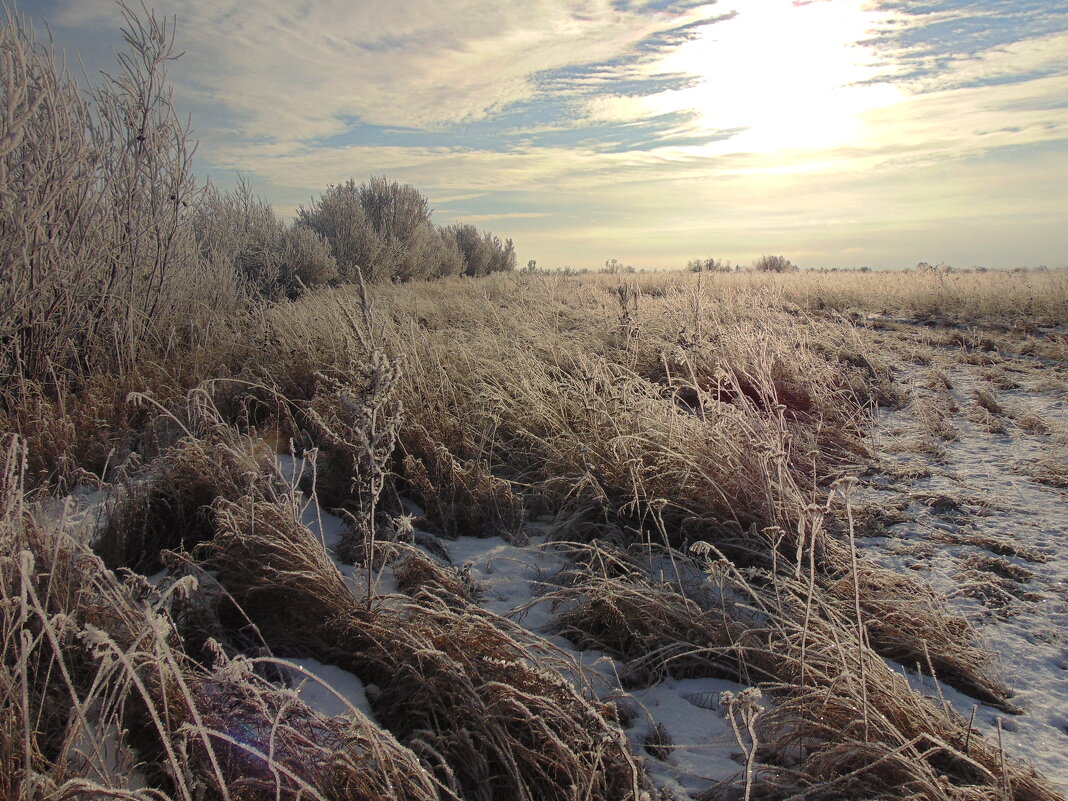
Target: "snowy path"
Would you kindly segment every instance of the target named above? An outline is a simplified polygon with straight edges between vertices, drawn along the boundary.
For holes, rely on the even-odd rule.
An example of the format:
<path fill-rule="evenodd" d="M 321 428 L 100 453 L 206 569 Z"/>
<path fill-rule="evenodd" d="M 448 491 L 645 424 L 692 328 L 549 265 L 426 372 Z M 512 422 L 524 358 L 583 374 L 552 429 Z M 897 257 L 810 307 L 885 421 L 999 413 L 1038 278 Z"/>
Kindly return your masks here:
<path fill-rule="evenodd" d="M 1064 459 L 1068 418 L 1064 391 L 1052 391 L 1020 374 L 1030 390 L 1002 380 L 1003 390 L 986 381 L 980 368 L 962 364 L 945 373 L 949 386 L 929 370 L 916 369 L 911 376 L 915 401 L 906 409 L 878 414 L 874 446 L 884 461 L 881 470 L 868 478 L 853 500 L 857 506 L 880 510 L 884 520 L 895 521 L 882 535 L 858 540 L 867 557 L 901 572 L 914 571 L 941 593 L 952 611 L 968 618 L 999 660 L 1005 683 L 1016 693 L 1010 701 L 1024 710 L 1021 715 L 1008 715 L 911 671 L 910 680 L 929 695 L 941 694 L 966 719 L 975 711 L 975 727 L 996 742 L 1000 732 L 1007 754 L 1029 761 L 1061 791 L 1068 793 L 1068 490 L 1033 480 L 1034 469 L 1046 458 Z M 938 428 L 949 438 L 935 435 Z"/>

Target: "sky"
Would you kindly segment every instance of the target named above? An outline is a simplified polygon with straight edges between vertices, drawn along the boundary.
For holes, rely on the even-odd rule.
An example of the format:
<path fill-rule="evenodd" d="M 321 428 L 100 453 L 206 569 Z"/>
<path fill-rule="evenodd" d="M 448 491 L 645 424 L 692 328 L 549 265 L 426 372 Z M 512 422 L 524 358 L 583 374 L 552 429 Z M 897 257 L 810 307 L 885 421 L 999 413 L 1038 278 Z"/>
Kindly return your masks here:
<path fill-rule="evenodd" d="M 176 107 L 193 118 L 197 173 L 226 188 L 242 176 L 285 217 L 335 183 L 378 175 L 413 185 L 428 197 L 439 225 L 463 220 L 514 240 L 521 265 L 533 258 L 540 267 L 596 267 L 612 257 L 637 268 L 680 268 L 692 259 L 712 257 L 747 266 L 761 254 L 782 254 L 802 267 L 911 267 L 920 261 L 995 268 L 1068 265 L 1068 0 L 409 0 L 159 0 L 150 7 L 176 21 L 176 47 L 185 54 L 167 69 Z M 112 0 L 21 0 L 19 7 L 42 33 L 44 21 L 69 60 L 91 75 L 111 67 L 122 46 L 120 9 Z"/>

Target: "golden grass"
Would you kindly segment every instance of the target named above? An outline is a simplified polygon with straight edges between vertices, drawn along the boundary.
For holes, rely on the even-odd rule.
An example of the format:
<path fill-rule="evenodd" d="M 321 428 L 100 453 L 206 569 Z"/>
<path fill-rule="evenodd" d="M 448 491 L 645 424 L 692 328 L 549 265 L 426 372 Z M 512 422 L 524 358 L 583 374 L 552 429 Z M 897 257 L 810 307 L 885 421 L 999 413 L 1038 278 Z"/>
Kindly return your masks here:
<path fill-rule="evenodd" d="M 457 519 L 457 508 L 509 529 L 517 520 L 516 501 L 496 477 L 555 503 L 583 492 L 582 499 L 643 513 L 648 503 L 670 498 L 676 514 L 741 524 L 790 523 L 788 507 L 803 502 L 786 478 L 800 471 L 830 477 L 843 461 L 861 459 L 862 408 L 879 378 L 878 358 L 856 353 L 861 344 L 848 327 L 790 316 L 766 298 L 749 307 L 732 306 L 722 298 L 684 285 L 648 299 L 643 294 L 626 332 L 621 331 L 608 287 L 558 279 L 518 277 L 376 291 L 375 325 L 380 326 L 383 349 L 404 361 L 399 391 L 405 412 L 399 439 L 407 458 L 398 473 L 445 531 L 479 531 L 485 521 Z M 277 309 L 270 321 L 285 350 L 302 347 L 284 332 L 334 330 L 347 328 L 345 310 L 352 297 L 342 292 L 319 297 L 314 305 L 299 303 Z M 687 331 L 700 331 L 699 339 L 689 341 Z"/>
<path fill-rule="evenodd" d="M 121 462 L 125 473 L 96 541 L 99 557 L 24 516 L 24 451 L 12 450 L 4 480 L 5 662 L 0 757 L 21 766 L 0 790 L 20 799 L 48 780 L 48 798 L 100 787 L 133 799 L 143 781 L 164 797 L 189 798 L 198 782 L 230 797 L 377 798 L 387 786 L 410 798 L 638 799 L 649 787 L 617 726 L 621 711 L 573 689 L 563 678 L 577 668 L 544 641 L 477 607 L 478 587 L 415 548 L 402 497 L 422 505 L 426 524 L 445 537 L 500 534 L 520 542 L 529 516 L 555 514 L 551 536 L 573 561 L 545 602 L 557 602 L 557 630 L 580 647 L 601 649 L 626 661 L 626 682 L 643 685 L 664 676 L 719 675 L 759 684 L 776 702 L 756 723 L 748 791 L 755 797 L 1055 798 L 1042 782 L 907 687 L 880 656 L 923 669 L 987 702 L 1009 709 L 1007 693 L 967 624 L 943 611 L 926 585 L 867 564 L 852 548 L 846 477 L 873 463 L 866 437 L 871 404 L 903 405 L 910 393 L 895 381 L 894 361 L 911 352 L 914 327 L 878 330 L 863 317 L 931 314 L 948 323 L 978 314 L 991 326 L 1027 306 L 1007 282 L 1026 280 L 1049 295 L 1031 305 L 1033 325 L 1058 321 L 1064 293 L 1060 273 L 1021 276 L 893 276 L 589 276 L 500 275 L 485 279 L 322 291 L 242 319 L 210 350 L 195 350 L 152 388 L 164 403 L 118 404 L 117 397 L 158 372 L 134 369 L 79 407 L 50 401 L 4 419 L 10 429 L 29 433 L 33 480 L 112 480 Z M 380 690 L 372 699 L 376 718 L 327 719 L 295 702 L 279 680 L 283 656 L 312 656 L 347 669 Z M 349 516 L 341 554 L 359 566 L 359 582 L 346 577 L 300 519 L 300 502 L 273 465 L 279 441 L 315 466 L 302 488 Z M 932 386 L 912 396 L 933 431 L 951 437 L 954 408 L 936 366 Z M 985 353 L 980 332 L 916 334 L 934 362 Z M 81 745 L 110 736 L 123 745 L 126 762 L 104 765 Z M 170 572 L 163 590 L 117 578 L 117 567 Z M 375 573 L 388 560 L 405 596 L 378 597 Z M 648 568 L 654 558 L 681 571 L 673 582 Z M 695 543 L 718 558 L 703 562 L 679 550 Z M 670 758 L 670 744 L 653 736 L 649 752 Z M 47 569 L 29 572 L 23 551 Z M 95 418 L 110 421 L 97 432 L 84 431 Z M 186 396 L 189 383 L 217 377 Z M 1051 456 L 1041 477 L 1056 480 Z M 264 752 L 263 731 L 280 750 Z"/>
<path fill-rule="evenodd" d="M 696 559 L 680 552 L 637 545 L 626 551 L 597 544 L 567 547 L 573 565 L 555 579 L 556 588 L 541 601 L 554 605 L 554 628 L 575 643 L 605 650 L 625 661 L 623 679 L 644 685 L 661 675 L 726 677 L 763 686 L 776 700 L 771 709 L 757 718 L 760 745 L 755 797 L 879 798 L 986 798 L 1011 785 L 1010 798 L 1056 798 L 1054 794 L 1023 767 L 1004 765 L 999 748 L 971 732 L 967 723 L 946 707 L 933 705 L 913 694 L 903 677 L 889 668 L 871 649 L 866 638 L 874 635 L 869 624 L 862 640 L 851 627 L 842 627 L 840 602 L 811 576 L 797 580 L 791 572 L 739 571 L 723 558 Z M 734 797 L 737 786 L 708 794 L 707 798 Z M 714 555 L 716 551 L 701 547 L 694 551 Z"/>

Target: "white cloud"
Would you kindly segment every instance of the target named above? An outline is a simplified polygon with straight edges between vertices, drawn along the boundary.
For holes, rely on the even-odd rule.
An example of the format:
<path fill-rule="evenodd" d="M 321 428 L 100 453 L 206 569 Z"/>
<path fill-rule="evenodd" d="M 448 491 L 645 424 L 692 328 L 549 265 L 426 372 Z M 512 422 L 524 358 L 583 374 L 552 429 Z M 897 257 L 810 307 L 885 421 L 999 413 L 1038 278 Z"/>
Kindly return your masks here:
<path fill-rule="evenodd" d="M 187 55 L 173 71 L 178 89 L 199 103 L 230 111 L 236 136 L 287 141 L 305 141 L 344 132 L 347 119 L 355 117 L 369 124 L 423 128 L 480 118 L 533 94 L 532 75 L 540 71 L 615 58 L 651 35 L 697 18 L 698 12 L 677 13 L 616 10 L 609 0 L 528 0 L 508 3 L 370 0 L 323 0 L 298 4 L 288 0 L 261 0 L 255 4 L 209 0 L 162 0 L 155 5 L 160 14 L 178 14 L 180 45 Z M 68 3 L 54 21 L 67 27 L 117 25 L 112 0 L 80 0 Z"/>
<path fill-rule="evenodd" d="M 734 126 L 745 132 L 705 144 L 613 152 L 582 147 L 534 147 L 534 137 L 506 152 L 468 147 L 317 145 L 320 138 L 344 133 L 353 118 L 372 124 L 432 129 L 458 121 L 491 118 L 506 105 L 536 96 L 531 76 L 543 70 L 615 60 L 655 33 L 732 9 L 729 1 L 680 15 L 618 11 L 609 0 L 526 0 L 515 3 L 359 0 L 264 0 L 255 6 L 197 0 L 156 0 L 161 13 L 179 13 L 179 48 L 188 52 L 174 70 L 179 102 L 199 109 L 194 124 L 203 138 L 199 159 L 217 173 L 243 172 L 278 194 L 269 196 L 282 214 L 339 179 L 380 174 L 417 185 L 448 216 L 453 207 L 517 240 L 522 261 L 595 264 L 612 254 L 638 266 L 677 266 L 701 254 L 746 261 L 763 251 L 781 251 L 809 266 L 828 253 L 841 263 L 906 264 L 922 259 L 1004 266 L 976 256 L 979 247 L 1017 250 L 1022 260 L 1063 247 L 1050 232 L 1068 215 L 1062 187 L 1068 182 L 1065 54 L 1068 34 L 1052 33 L 937 62 L 938 73 L 927 79 L 903 78 L 924 56 L 908 52 L 908 64 L 893 62 L 894 50 L 858 44 L 882 24 L 899 31 L 934 19 L 886 12 L 863 0 L 795 5 L 786 0 L 744 0 L 730 22 L 717 22 L 665 57 L 607 66 L 567 87 L 585 98 L 583 124 L 627 124 L 674 112 L 697 111 L 671 134 L 709 135 Z M 693 73 L 696 85 L 639 97 L 610 94 L 615 77 L 649 78 L 671 72 Z M 113 28 L 118 21 L 111 0 L 67 0 L 59 24 Z M 478 198 L 503 193 L 524 201 L 520 209 L 477 209 Z M 565 129 L 562 121 L 531 121 L 530 133 Z"/>
<path fill-rule="evenodd" d="M 911 89 L 918 92 L 937 91 L 970 86 L 979 83 L 1024 81 L 1040 75 L 1068 75 L 1068 31 L 1062 30 L 1043 35 L 1025 38 L 1000 45 L 972 55 L 950 57 L 947 64 L 906 82 Z"/>

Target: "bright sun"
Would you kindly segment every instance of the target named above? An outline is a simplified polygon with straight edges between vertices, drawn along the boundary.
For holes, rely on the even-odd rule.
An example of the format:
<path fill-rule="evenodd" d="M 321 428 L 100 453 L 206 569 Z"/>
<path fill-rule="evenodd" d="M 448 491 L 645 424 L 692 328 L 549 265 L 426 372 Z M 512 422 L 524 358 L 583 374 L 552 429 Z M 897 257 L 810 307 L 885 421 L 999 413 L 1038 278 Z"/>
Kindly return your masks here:
<path fill-rule="evenodd" d="M 899 98 L 898 91 L 886 83 L 866 83 L 878 74 L 877 56 L 865 43 L 881 20 L 862 0 L 811 0 L 803 3 L 790 0 L 737 0 L 732 4 L 716 4 L 716 12 L 737 11 L 735 18 L 707 26 L 702 36 L 680 47 L 655 66 L 659 70 L 701 76 L 696 86 L 647 98 L 655 113 L 697 109 L 703 126 L 711 131 L 744 127 L 745 131 L 713 147 L 724 152 L 770 153 L 787 150 L 816 150 L 843 145 L 862 136 L 864 112 L 895 103 Z"/>

